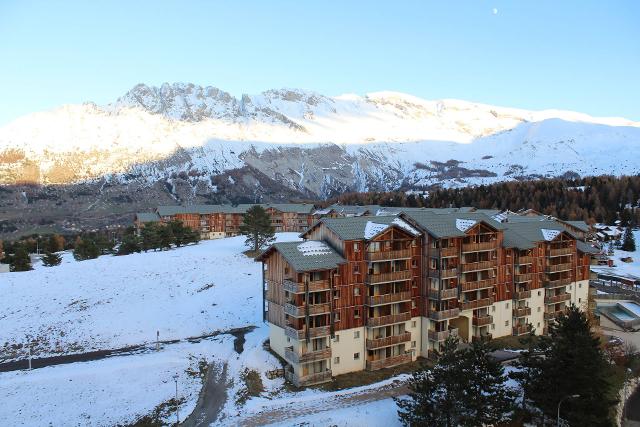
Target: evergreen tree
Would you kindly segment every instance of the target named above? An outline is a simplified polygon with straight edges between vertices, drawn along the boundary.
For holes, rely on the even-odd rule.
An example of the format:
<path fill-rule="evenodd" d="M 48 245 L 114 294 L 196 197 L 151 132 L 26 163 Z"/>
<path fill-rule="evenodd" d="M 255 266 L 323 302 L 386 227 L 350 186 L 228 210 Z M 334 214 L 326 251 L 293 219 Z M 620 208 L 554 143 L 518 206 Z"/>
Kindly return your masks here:
<path fill-rule="evenodd" d="M 635 239 L 632 231 L 631 226 L 627 226 L 624 233 L 623 242 L 621 248 L 624 251 L 630 252 L 634 252 L 636 250 Z"/>
<path fill-rule="evenodd" d="M 274 228 L 271 224 L 271 218 L 264 208 L 258 205 L 255 205 L 249 209 L 244 216 L 244 221 L 240 228 L 240 233 L 246 236 L 245 245 L 251 248 L 256 253 L 259 249 L 275 240 L 275 232 Z"/>
<path fill-rule="evenodd" d="M 159 238 L 159 230 L 160 226 L 156 223 L 147 223 L 141 230 L 141 234 L 142 248 L 145 252 L 151 249 L 156 249 L 160 247 Z"/>
<path fill-rule="evenodd" d="M 536 393 L 534 386 L 534 380 L 540 376 L 542 367 L 541 347 L 545 346 L 545 342 L 546 337 L 536 337 L 534 328 L 530 327 L 530 332 L 519 340 L 523 344 L 524 348 L 519 357 L 512 365 L 515 369 L 508 375 L 519 384 L 522 393 L 522 404 L 521 408 L 523 412 L 527 412 L 527 408 L 530 401 L 530 397 Z"/>
<path fill-rule="evenodd" d="M 184 225 L 182 221 L 176 220 L 168 222 L 167 226 L 171 229 L 173 236 L 173 241 L 177 247 L 187 244 L 192 243 L 197 243 L 199 240 L 199 233 L 195 231 L 190 227 Z"/>
<path fill-rule="evenodd" d="M 55 253 L 47 251 L 44 255 L 42 259 L 42 261 L 43 265 L 47 267 L 56 266 L 60 264 L 62 260 L 61 256 Z"/>
<path fill-rule="evenodd" d="M 562 406 L 562 416 L 570 425 L 581 426 L 601 426 L 614 425 L 610 416 L 612 407 L 616 402 L 608 398 L 612 386 L 610 382 L 611 369 L 606 361 L 600 346 L 599 338 L 592 333 L 587 316 L 572 304 L 558 319 L 557 324 L 550 327 L 551 337 L 543 341 L 542 357 L 534 358 L 537 365 L 532 372 L 532 378 L 529 396 L 535 405 L 547 416 L 555 419 L 559 402 L 567 396 L 579 394 L 579 398 L 565 400 Z"/>
<path fill-rule="evenodd" d="M 24 245 L 18 245 L 15 247 L 15 251 L 11 259 L 10 267 L 10 271 L 17 272 L 33 270 L 32 269 L 29 253 L 27 249 Z"/>
<path fill-rule="evenodd" d="M 64 237 L 58 234 L 54 234 L 49 236 L 47 240 L 44 243 L 44 250 L 52 253 L 62 251 L 65 249 L 65 241 Z"/>
<path fill-rule="evenodd" d="M 89 236 L 85 236 L 81 237 L 79 235 L 76 240 L 75 247 L 73 253 L 74 258 L 79 261 L 97 258 L 101 252 L 95 241 Z"/>
<path fill-rule="evenodd" d="M 139 239 L 135 234 L 125 234 L 123 237 L 121 242 L 118 248 L 117 255 L 126 255 L 131 254 L 135 252 L 141 252 L 141 247 Z"/>
<path fill-rule="evenodd" d="M 158 246 L 160 250 L 167 249 L 171 249 L 171 246 L 175 239 L 173 233 L 172 228 L 168 225 L 163 225 L 159 226 L 157 234 L 158 238 Z"/>

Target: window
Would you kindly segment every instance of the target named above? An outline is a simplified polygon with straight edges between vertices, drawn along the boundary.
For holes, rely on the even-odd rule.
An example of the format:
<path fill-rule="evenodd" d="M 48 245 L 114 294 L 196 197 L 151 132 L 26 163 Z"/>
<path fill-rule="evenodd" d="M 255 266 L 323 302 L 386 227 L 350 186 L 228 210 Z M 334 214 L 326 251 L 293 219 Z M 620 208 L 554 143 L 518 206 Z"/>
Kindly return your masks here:
<path fill-rule="evenodd" d="M 411 308 L 414 309 L 416 308 L 416 302 L 417 301 L 413 300 L 411 302 Z"/>
<path fill-rule="evenodd" d="M 354 353 L 354 357 L 353 355 L 354 360 L 359 360 L 360 358 L 360 353 L 358 352 L 359 353 Z"/>
<path fill-rule="evenodd" d="M 287 267 L 284 268 L 284 273 L 287 274 L 289 274 L 289 268 Z"/>
<path fill-rule="evenodd" d="M 360 294 L 360 288 L 358 287 L 354 287 L 353 292 L 354 296 L 359 296 Z"/>
<path fill-rule="evenodd" d="M 509 309 L 509 303 L 506 303 L 505 306 L 506 309 Z"/>
<path fill-rule="evenodd" d="M 359 265 L 360 267 L 359 263 L 354 263 L 353 266 L 353 273 L 358 274 L 359 272 Z"/>
<path fill-rule="evenodd" d="M 416 341 L 412 341 L 411 344 L 411 348 L 415 348 L 416 346 Z"/>
<path fill-rule="evenodd" d="M 541 307 L 537 307 L 537 312 L 541 312 Z"/>
<path fill-rule="evenodd" d="M 496 308 L 495 305 L 492 305 L 492 312 L 495 312 Z"/>
<path fill-rule="evenodd" d="M 360 318 L 360 311 L 359 309 L 355 309 L 354 312 L 354 318 Z"/>
<path fill-rule="evenodd" d="M 334 364 L 339 364 L 340 362 L 340 357 L 334 357 Z"/>
<path fill-rule="evenodd" d="M 339 342 L 339 334 L 336 334 L 334 338 L 334 342 Z"/>
<path fill-rule="evenodd" d="M 581 298 L 579 298 L 578 300 L 579 304 L 581 302 Z"/>
<path fill-rule="evenodd" d="M 412 263 L 411 261 L 412 267 L 417 267 L 417 261 L 416 259 L 412 259 Z"/>
<path fill-rule="evenodd" d="M 290 343 L 291 341 L 290 337 L 287 337 L 287 343 Z"/>
<path fill-rule="evenodd" d="M 509 325 L 509 321 L 507 321 L 509 320 L 505 321 L 505 327 L 508 327 Z"/>
<path fill-rule="evenodd" d="M 538 329 L 540 326 L 540 322 L 538 322 L 537 325 Z"/>
<path fill-rule="evenodd" d="M 581 288 L 582 286 L 581 282 L 580 284 L 579 282 L 578 287 Z"/>
<path fill-rule="evenodd" d="M 572 290 L 572 286 L 570 284 L 569 288 L 570 292 Z"/>
<path fill-rule="evenodd" d="M 333 295 L 334 299 L 339 299 L 340 297 L 340 291 L 339 289 L 335 289 L 334 291 L 333 289 Z"/>
<path fill-rule="evenodd" d="M 359 244 L 358 242 L 354 242 L 353 246 L 354 252 L 359 252 Z"/>
<path fill-rule="evenodd" d="M 417 245 L 417 243 L 415 239 L 411 241 L 411 246 L 416 247 Z"/>
<path fill-rule="evenodd" d="M 411 322 L 411 327 L 414 328 L 416 327 L 416 322 L 415 320 Z"/>
<path fill-rule="evenodd" d="M 541 296 L 541 291 L 538 291 L 538 296 Z"/>
<path fill-rule="evenodd" d="M 492 323 L 491 325 L 491 329 L 494 330 L 495 330 L 495 324 Z"/>
<path fill-rule="evenodd" d="M 340 320 L 340 313 L 338 312 L 334 312 L 334 322 L 339 322 Z"/>
<path fill-rule="evenodd" d="M 360 331 L 354 331 L 354 339 L 359 339 L 360 337 Z"/>

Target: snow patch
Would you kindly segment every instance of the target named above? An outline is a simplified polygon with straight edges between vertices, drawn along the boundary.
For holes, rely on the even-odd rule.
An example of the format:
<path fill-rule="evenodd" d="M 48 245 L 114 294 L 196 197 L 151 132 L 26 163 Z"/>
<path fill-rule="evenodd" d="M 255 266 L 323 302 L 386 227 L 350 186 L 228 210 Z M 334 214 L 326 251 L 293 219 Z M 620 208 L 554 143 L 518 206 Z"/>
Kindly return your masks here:
<path fill-rule="evenodd" d="M 420 232 L 403 220 L 399 218 L 395 218 L 392 222 L 393 224 L 397 225 L 402 228 L 414 235 L 416 236 L 420 234 Z"/>
<path fill-rule="evenodd" d="M 331 253 L 331 249 L 322 241 L 305 241 L 297 246 L 298 251 L 302 253 L 304 256 L 323 255 Z"/>
<path fill-rule="evenodd" d="M 466 232 L 467 230 L 475 225 L 477 221 L 474 220 L 456 219 L 456 228 L 463 232 Z"/>
<path fill-rule="evenodd" d="M 541 229 L 541 232 L 543 236 L 546 241 L 550 241 L 556 238 L 561 232 L 562 231 L 557 230 Z"/>
<path fill-rule="evenodd" d="M 365 227 L 364 234 L 364 238 L 367 239 L 371 239 L 371 238 L 385 230 L 388 226 L 389 225 L 383 224 L 375 223 L 371 221 L 368 221 Z"/>

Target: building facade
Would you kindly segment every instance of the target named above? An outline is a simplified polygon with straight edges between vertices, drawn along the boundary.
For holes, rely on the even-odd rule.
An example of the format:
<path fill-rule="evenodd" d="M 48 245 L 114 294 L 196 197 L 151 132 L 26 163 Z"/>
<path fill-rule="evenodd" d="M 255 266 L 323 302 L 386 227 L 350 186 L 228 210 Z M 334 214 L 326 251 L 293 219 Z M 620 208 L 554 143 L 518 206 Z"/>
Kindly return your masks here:
<path fill-rule="evenodd" d="M 265 319 L 269 324 L 271 348 L 287 361 L 286 377 L 298 386 L 328 381 L 333 376 L 361 370 L 376 370 L 409 362 L 417 358 L 437 355 L 448 336 L 457 335 L 463 343 L 483 338 L 526 334 L 533 328 L 536 334 L 543 334 L 569 303 L 588 308 L 589 255 L 577 236 L 557 221 L 539 219 L 508 224 L 499 223 L 481 212 L 430 211 L 400 212 L 394 216 L 322 218 L 301 235 L 305 241 L 274 244 L 262 254 Z"/>

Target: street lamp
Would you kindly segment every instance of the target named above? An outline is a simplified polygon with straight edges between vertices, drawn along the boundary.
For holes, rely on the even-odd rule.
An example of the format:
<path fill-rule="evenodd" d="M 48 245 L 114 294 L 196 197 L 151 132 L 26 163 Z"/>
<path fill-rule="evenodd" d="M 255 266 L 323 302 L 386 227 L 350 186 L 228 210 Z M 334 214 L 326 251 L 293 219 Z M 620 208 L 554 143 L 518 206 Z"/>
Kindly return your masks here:
<path fill-rule="evenodd" d="M 557 413 L 557 427 L 560 427 L 560 409 L 562 402 L 568 399 L 573 398 L 579 398 L 580 396 L 579 394 L 575 394 L 573 395 L 569 395 L 562 398 L 558 404 Z"/>
<path fill-rule="evenodd" d="M 178 376 L 177 374 L 173 376 L 174 382 L 175 380 L 176 394 L 176 398 L 175 396 L 176 404 L 176 421 L 177 419 L 176 425 L 179 425 L 179 413 L 178 394 Z"/>

